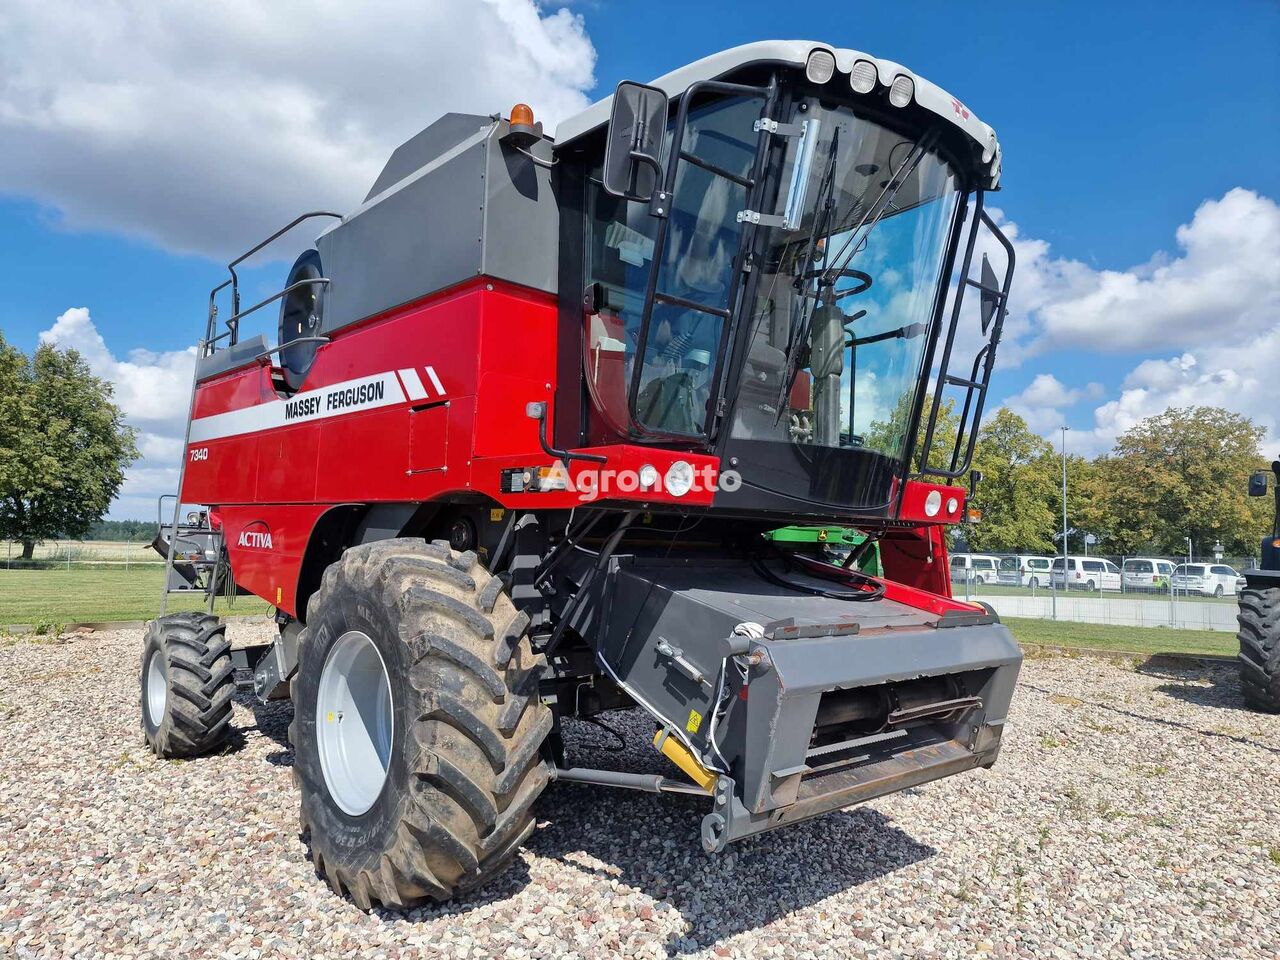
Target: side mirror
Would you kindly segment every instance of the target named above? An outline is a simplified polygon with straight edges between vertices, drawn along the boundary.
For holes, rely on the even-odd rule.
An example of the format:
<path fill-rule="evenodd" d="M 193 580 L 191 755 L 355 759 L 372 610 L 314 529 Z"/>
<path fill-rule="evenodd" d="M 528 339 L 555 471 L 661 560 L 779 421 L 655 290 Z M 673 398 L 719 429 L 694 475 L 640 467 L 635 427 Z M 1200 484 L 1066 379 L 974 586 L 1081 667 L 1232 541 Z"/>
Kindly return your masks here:
<path fill-rule="evenodd" d="M 980 309 L 981 325 L 982 333 L 986 333 L 996 312 L 999 300 L 999 296 L 994 291 L 999 290 L 1000 282 L 984 252 L 982 261 L 981 274 L 981 286 Z"/>
<path fill-rule="evenodd" d="M 631 201 L 648 202 L 658 188 L 663 172 L 660 155 L 668 111 L 668 96 L 659 88 L 623 80 L 616 88 L 608 131 L 603 170 L 603 186 L 608 193 Z"/>
<path fill-rule="evenodd" d="M 1261 497 L 1266 495 L 1268 491 L 1268 473 L 1265 471 L 1257 471 L 1250 476 L 1248 486 L 1248 496 L 1253 497 Z"/>

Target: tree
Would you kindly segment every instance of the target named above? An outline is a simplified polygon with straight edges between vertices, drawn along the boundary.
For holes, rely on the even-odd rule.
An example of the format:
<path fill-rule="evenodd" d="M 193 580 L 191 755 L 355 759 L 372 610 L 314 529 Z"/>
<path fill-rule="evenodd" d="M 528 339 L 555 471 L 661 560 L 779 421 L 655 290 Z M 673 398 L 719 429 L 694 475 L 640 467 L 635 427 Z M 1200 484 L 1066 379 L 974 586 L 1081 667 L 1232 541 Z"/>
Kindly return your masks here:
<path fill-rule="evenodd" d="M 1115 545 L 1113 520 L 1103 500 L 1105 456 L 1091 461 L 1077 454 L 1067 454 L 1067 475 L 1068 553 L 1074 556 L 1086 552 L 1086 534 L 1093 534 L 1098 540 L 1089 548 L 1096 553 L 1121 552 Z M 1051 480 L 1048 506 L 1053 516 L 1053 538 L 1056 552 L 1061 553 L 1061 534 L 1063 513 L 1062 496 L 1062 460 L 1060 450 L 1051 450 L 1045 458 L 1042 467 Z"/>
<path fill-rule="evenodd" d="M 1113 453 L 1098 463 L 1100 505 L 1110 524 L 1109 539 L 1114 549 L 1123 552 L 1152 549 L 1177 556 L 1187 551 L 1186 538 L 1191 538 L 1196 555 L 1207 555 L 1214 542 L 1220 539 L 1227 553 L 1251 553 L 1268 520 L 1265 505 L 1250 501 L 1246 494 L 1248 475 L 1263 464 L 1259 446 L 1265 432 L 1246 417 L 1217 407 L 1168 408 L 1164 413 L 1144 419 L 1118 438 Z"/>
<path fill-rule="evenodd" d="M 871 422 L 863 442 L 866 447 L 887 453 L 900 455 L 906 444 L 906 434 L 911 412 L 912 394 L 908 392 L 903 394 L 885 419 Z M 935 427 L 930 463 L 931 468 L 948 467 L 958 428 L 958 416 L 954 411 L 954 401 L 948 397 L 941 405 Z M 919 470 L 922 461 L 923 446 L 928 430 L 928 421 L 932 405 L 932 394 L 925 398 L 916 434 L 912 470 Z"/>
<path fill-rule="evenodd" d="M 124 425 L 122 413 L 112 400 L 112 385 L 92 375 L 86 363 L 75 350 L 61 351 L 50 345 L 41 345 L 30 360 L 0 336 L 0 463 L 0 537 L 21 542 L 23 559 L 31 559 L 37 541 L 59 536 L 82 536 L 106 511 L 123 482 L 125 468 L 138 456 L 133 429 Z"/>
<path fill-rule="evenodd" d="M 974 456 L 974 468 L 982 471 L 983 478 L 977 489 L 974 505 L 982 510 L 982 521 L 964 531 L 970 550 L 1011 552 L 1052 550 L 1055 525 L 1054 501 L 1056 488 L 1053 450 L 1046 440 L 1031 431 L 1022 417 L 1003 407 L 981 428 Z"/>

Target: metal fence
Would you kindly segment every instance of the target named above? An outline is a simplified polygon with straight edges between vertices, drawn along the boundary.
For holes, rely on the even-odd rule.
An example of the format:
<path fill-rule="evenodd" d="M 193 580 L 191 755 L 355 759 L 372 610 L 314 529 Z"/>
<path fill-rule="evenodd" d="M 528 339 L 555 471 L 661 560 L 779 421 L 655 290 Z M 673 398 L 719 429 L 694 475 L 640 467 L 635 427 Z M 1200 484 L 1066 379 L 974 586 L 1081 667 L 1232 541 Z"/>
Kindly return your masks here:
<path fill-rule="evenodd" d="M 22 559 L 22 544 L 5 541 L 2 552 L 5 569 L 35 568 L 40 569 L 95 567 L 149 568 L 163 565 L 164 559 L 152 549 L 149 543 L 125 541 L 96 541 L 58 540 L 38 543 L 30 560 Z"/>
<path fill-rule="evenodd" d="M 1238 575 L 1252 566 L 1251 558 L 1229 557 L 1189 557 L 1069 555 L 1072 560 L 1102 561 L 1101 567 L 1089 563 L 1090 570 L 1070 571 L 1064 587 L 1061 568 L 1036 569 L 1007 554 L 958 554 L 952 554 L 951 582 L 955 597 L 986 602 L 1002 616 L 1115 625 L 1236 632 Z M 1200 584 L 1179 579 L 1173 572 L 1187 563 L 1231 569 L 1231 573 L 1208 574 Z M 1143 571 L 1126 570 L 1127 560 L 1159 561 L 1168 567 L 1142 564 Z M 977 558 L 993 558 L 996 562 L 994 569 Z M 965 557 L 971 558 L 968 566 L 962 566 Z"/>

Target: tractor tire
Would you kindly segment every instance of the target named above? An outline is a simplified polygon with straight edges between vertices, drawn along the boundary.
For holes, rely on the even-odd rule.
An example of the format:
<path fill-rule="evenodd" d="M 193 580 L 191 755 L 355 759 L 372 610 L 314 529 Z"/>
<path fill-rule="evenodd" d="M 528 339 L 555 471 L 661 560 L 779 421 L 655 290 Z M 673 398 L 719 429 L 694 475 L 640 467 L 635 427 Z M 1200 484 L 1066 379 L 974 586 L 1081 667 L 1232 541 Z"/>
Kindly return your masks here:
<path fill-rule="evenodd" d="M 1247 587 L 1239 593 L 1238 631 L 1241 692 L 1248 705 L 1263 712 L 1280 713 L 1280 587 L 1261 588 Z"/>
<path fill-rule="evenodd" d="M 235 681 L 224 627 L 215 616 L 202 613 L 180 613 L 153 620 L 145 633 L 141 664 L 141 722 L 145 742 L 160 758 L 188 758 L 205 754 L 222 745 L 230 731 Z"/>
<path fill-rule="evenodd" d="M 405 538 L 352 547 L 325 571 L 299 640 L 299 668 L 293 682 L 295 716 L 291 727 L 303 833 L 309 835 L 314 866 L 338 895 L 348 895 L 361 908 L 405 909 L 427 900 L 447 900 L 482 885 L 502 872 L 535 827 L 531 807 L 547 784 L 551 773 L 540 752 L 553 726 L 553 715 L 538 695 L 546 658 L 531 653 L 528 615 L 516 611 L 501 579 L 490 575 L 472 552 L 454 552 L 447 542 Z"/>

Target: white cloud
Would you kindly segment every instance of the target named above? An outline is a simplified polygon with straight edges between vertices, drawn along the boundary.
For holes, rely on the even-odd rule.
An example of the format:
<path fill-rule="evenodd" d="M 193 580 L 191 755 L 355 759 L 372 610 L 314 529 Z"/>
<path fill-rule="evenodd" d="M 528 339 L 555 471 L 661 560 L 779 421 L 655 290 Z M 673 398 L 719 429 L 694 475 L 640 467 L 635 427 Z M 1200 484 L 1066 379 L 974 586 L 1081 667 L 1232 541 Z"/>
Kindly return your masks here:
<path fill-rule="evenodd" d="M 1280 437 L 1280 414 L 1275 403 L 1275 378 L 1280 366 L 1280 330 L 1273 321 L 1271 329 L 1236 343 L 1223 343 L 1168 359 L 1151 359 L 1142 362 L 1126 377 L 1118 397 L 1099 406 L 1095 412 L 1095 426 L 1088 436 L 1095 450 L 1108 449 L 1117 436 L 1146 417 L 1161 413 L 1169 407 L 1218 406 L 1247 416 L 1267 430 L 1266 444 L 1275 444 Z"/>
<path fill-rule="evenodd" d="M 1222 342 L 1224 338 L 1246 339 L 1276 326 L 1280 309 L 1280 206 L 1273 199 L 1236 187 L 1220 198 L 1206 200 L 1176 232 L 1179 256 L 1156 253 L 1146 262 L 1123 271 L 1094 269 L 1079 261 L 1054 257 L 1047 242 L 1022 237 L 1015 223 L 1003 225 L 1016 247 L 1018 259 L 1005 335 L 1009 350 L 1001 349 L 1002 365 L 1008 366 L 1057 348 L 1082 348 L 1105 353 L 1166 351 Z"/>
<path fill-rule="evenodd" d="M 1048 346 L 1083 346 L 1110 351 L 1215 343 L 1225 337 L 1250 336 L 1274 324 L 1280 311 L 1280 204 L 1250 191 L 1236 187 L 1217 200 L 1205 200 L 1189 223 L 1179 227 L 1176 236 L 1181 255 L 1171 259 L 1159 254 L 1148 263 L 1125 271 L 1096 271 L 1084 290 L 1071 297 L 1045 306 L 1042 311 L 1044 343 Z"/>
<path fill-rule="evenodd" d="M 115 388 L 115 399 L 129 424 L 137 428 L 140 459 L 128 470 L 121 494 L 110 510 L 113 517 L 145 520 L 155 516 L 157 496 L 176 491 L 195 355 L 194 349 L 161 353 L 136 349 L 124 360 L 114 356 L 99 333 L 86 307 L 76 307 L 63 312 L 49 329 L 39 333 L 39 342 L 79 351 L 95 375 L 111 382 Z"/>
<path fill-rule="evenodd" d="M 595 52 L 580 17 L 564 9 L 546 13 L 535 0 L 386 0 L 359 4 L 342 0 L 223 0 L 217 3 L 180 3 L 8 0 L 0 9 L 0 193 L 29 197 L 55 208 L 72 228 L 100 228 L 144 237 L 168 249 L 221 256 L 240 250 L 306 209 L 348 209 L 362 198 L 393 148 L 446 111 L 494 113 L 524 99 L 550 123 L 583 107 L 593 80 Z"/>
<path fill-rule="evenodd" d="M 1052 351 L 1086 349 L 1094 353 L 1145 354 L 1119 386 L 1118 394 L 1095 408 L 1092 428 L 1073 432 L 1071 444 L 1085 455 L 1108 451 L 1117 436 L 1143 418 L 1172 406 L 1217 405 L 1249 416 L 1268 429 L 1271 443 L 1277 438 L 1277 416 L 1267 391 L 1280 357 L 1280 204 L 1241 187 L 1203 203 L 1176 232 L 1178 256 L 1157 252 L 1145 262 L 1124 271 L 1097 270 L 1081 262 L 1053 256 L 1048 242 L 1022 236 L 1015 223 L 1001 225 L 1015 245 L 1018 261 L 998 367 L 1041 366 Z M 1098 383 L 1072 389 L 1050 374 L 1038 374 L 1026 389 L 1005 401 L 1038 432 L 1051 434 L 1080 402 L 1102 398 Z"/>
<path fill-rule="evenodd" d="M 1025 419 L 1032 430 L 1038 433 L 1047 434 L 1061 426 L 1065 421 L 1064 410 L 1085 399 L 1098 399 L 1105 393 L 1101 383 L 1092 382 L 1081 388 L 1069 388 L 1051 374 L 1038 374 L 1024 390 L 1006 400 L 1004 405 Z"/>

